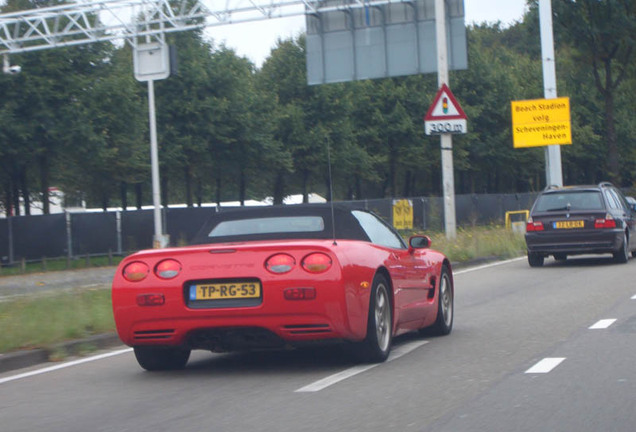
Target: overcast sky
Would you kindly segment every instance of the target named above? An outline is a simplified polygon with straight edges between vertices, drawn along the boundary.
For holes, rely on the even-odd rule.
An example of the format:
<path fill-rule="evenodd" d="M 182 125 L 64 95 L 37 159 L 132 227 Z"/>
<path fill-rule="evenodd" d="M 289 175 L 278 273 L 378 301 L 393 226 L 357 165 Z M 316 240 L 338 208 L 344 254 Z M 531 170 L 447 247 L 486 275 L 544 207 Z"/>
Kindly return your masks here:
<path fill-rule="evenodd" d="M 305 28 L 303 16 L 254 22 L 247 24 L 237 24 L 208 28 L 207 34 L 212 37 L 217 45 L 224 42 L 226 46 L 233 48 L 241 56 L 245 56 L 252 60 L 259 68 L 275 44 L 277 39 L 293 37 L 303 32 Z M 499 21 L 505 24 L 510 24 L 521 19 L 524 12 L 526 0 L 464 0 L 466 24 Z"/>

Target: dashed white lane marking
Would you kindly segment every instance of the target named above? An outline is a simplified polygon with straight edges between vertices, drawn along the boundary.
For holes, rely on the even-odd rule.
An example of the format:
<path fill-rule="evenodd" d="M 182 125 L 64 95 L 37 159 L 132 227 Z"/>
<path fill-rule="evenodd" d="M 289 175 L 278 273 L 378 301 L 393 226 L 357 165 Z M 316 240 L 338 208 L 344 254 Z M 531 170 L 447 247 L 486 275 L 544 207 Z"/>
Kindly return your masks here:
<path fill-rule="evenodd" d="M 636 295 L 635 295 L 631 297 L 632 300 L 636 300 Z"/>
<path fill-rule="evenodd" d="M 95 361 L 127 353 L 132 351 L 132 347 L 120 350 L 114 351 L 94 356 L 84 358 L 36 370 L 7 377 L 3 378 L 0 378 L 0 385 L 8 382 L 43 374 L 74 366 L 81 364 Z"/>
<path fill-rule="evenodd" d="M 604 319 L 599 321 L 593 325 L 588 328 L 590 329 L 606 329 L 608 328 L 618 320 L 615 319 Z"/>
<path fill-rule="evenodd" d="M 527 258 L 525 257 L 519 257 L 503 261 L 500 261 L 475 267 L 473 267 L 457 271 L 453 271 L 453 275 L 459 275 L 471 272 L 485 269 L 506 264 L 513 262 L 524 260 Z"/>
<path fill-rule="evenodd" d="M 526 374 L 530 374 L 549 373 L 561 363 L 566 359 L 564 358 L 545 358 L 536 364 L 525 372 Z"/>
<path fill-rule="evenodd" d="M 316 392 L 356 375 L 371 369 L 380 365 L 382 363 L 375 363 L 377 364 L 362 365 L 356 366 L 314 382 L 295 391 L 296 392 Z M 428 341 L 418 341 L 397 347 L 392 351 L 387 361 L 388 362 L 395 360 L 428 343 Z"/>

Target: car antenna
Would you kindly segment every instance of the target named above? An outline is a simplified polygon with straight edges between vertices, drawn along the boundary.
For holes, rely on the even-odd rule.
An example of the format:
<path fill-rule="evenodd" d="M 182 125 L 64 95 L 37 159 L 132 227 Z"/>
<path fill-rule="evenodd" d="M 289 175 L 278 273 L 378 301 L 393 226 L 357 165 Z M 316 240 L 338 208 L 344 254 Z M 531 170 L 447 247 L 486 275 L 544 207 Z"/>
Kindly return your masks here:
<path fill-rule="evenodd" d="M 333 239 L 333 245 L 337 246 L 336 236 L 335 219 L 335 214 L 333 198 L 333 188 L 332 171 L 331 164 L 330 147 L 329 138 L 327 135 L 326 139 L 328 162 L 329 189 L 329 196 L 331 215 L 331 219 Z"/>

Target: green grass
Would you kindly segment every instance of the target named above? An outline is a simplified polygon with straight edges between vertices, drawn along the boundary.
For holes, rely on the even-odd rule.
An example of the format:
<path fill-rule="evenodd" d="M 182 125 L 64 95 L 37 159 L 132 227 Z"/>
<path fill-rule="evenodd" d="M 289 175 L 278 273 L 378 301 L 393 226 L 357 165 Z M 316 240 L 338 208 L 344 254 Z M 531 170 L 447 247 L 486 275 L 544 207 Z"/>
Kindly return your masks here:
<path fill-rule="evenodd" d="M 525 240 L 522 234 L 514 233 L 502 226 L 493 225 L 484 227 L 458 228 L 456 238 L 452 240 L 447 239 L 444 232 L 434 231 L 402 231 L 401 233 L 405 239 L 414 234 L 424 234 L 431 238 L 433 249 L 443 252 L 452 262 L 464 262 L 479 258 L 498 258 L 503 259 L 524 255 L 526 250 Z"/>
<path fill-rule="evenodd" d="M 444 233 L 427 233 L 432 241 L 432 248 L 445 253 L 452 262 L 463 262 L 479 258 L 487 258 L 494 257 L 503 259 L 519 256 L 525 254 L 526 248 L 525 240 L 522 234 L 515 233 L 500 226 L 490 226 L 486 227 L 476 227 L 468 229 L 457 229 L 457 238 L 453 241 L 449 241 L 446 237 Z"/>
<path fill-rule="evenodd" d="M 110 293 L 110 289 L 76 289 L 59 293 L 18 298 L 0 303 L 0 352 L 45 347 L 64 341 L 81 339 L 92 335 L 114 331 L 115 327 L 113 318 Z"/>
<path fill-rule="evenodd" d="M 0 303 L 0 353 L 21 349 L 48 347 L 64 341 L 80 339 L 97 334 L 115 331 L 110 293 L 110 289 L 73 289 L 75 290 L 9 300 Z M 452 262 L 462 262 L 484 257 L 508 258 L 522 255 L 525 251 L 525 242 L 522 235 L 515 234 L 499 226 L 458 229 L 456 240 L 449 241 L 443 232 L 425 232 L 432 240 L 432 247 L 445 253 Z M 46 264 L 49 271 L 55 268 L 52 261 Z M 406 238 L 415 232 L 402 232 Z M 91 266 L 99 265 L 98 262 L 90 262 Z M 41 266 L 34 271 L 43 271 Z M 109 265 L 106 261 L 101 265 Z"/>

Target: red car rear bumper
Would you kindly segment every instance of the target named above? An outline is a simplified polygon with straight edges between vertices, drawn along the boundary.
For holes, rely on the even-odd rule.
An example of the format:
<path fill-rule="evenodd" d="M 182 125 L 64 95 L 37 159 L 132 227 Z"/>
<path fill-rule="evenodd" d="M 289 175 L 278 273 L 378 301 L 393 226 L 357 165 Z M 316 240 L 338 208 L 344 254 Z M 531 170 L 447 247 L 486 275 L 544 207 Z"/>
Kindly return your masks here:
<path fill-rule="evenodd" d="M 123 342 L 131 346 L 146 345 L 187 346 L 194 348 L 212 348 L 216 345 L 233 344 L 249 344 L 250 340 L 257 346 L 268 344 L 298 343 L 331 339 L 362 340 L 366 334 L 369 290 L 330 281 L 318 281 L 314 280 L 295 285 L 306 287 L 311 282 L 316 291 L 316 298 L 309 300 L 286 300 L 283 289 L 291 287 L 289 283 L 263 283 L 263 298 L 258 306 L 223 308 L 191 308 L 187 306 L 186 291 L 182 285 L 158 290 L 151 287 L 131 286 L 125 283 L 120 288 L 114 282 L 113 291 L 114 316 L 119 335 Z M 137 296 L 156 293 L 164 296 L 165 304 L 154 306 L 138 306 Z"/>

